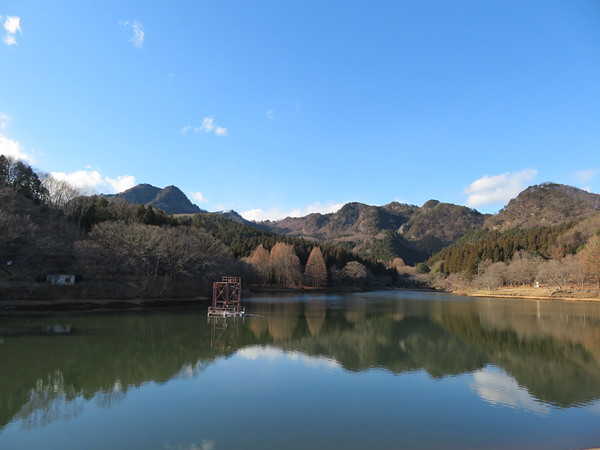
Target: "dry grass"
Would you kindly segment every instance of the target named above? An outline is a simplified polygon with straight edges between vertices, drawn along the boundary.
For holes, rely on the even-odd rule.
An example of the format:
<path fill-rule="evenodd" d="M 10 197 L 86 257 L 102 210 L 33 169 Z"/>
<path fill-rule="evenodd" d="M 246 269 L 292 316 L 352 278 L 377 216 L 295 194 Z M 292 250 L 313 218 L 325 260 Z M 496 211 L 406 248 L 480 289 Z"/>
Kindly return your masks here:
<path fill-rule="evenodd" d="M 600 301 L 600 291 L 597 287 L 587 286 L 580 288 L 570 287 L 561 291 L 554 287 L 542 286 L 538 288 L 522 286 L 523 287 L 507 287 L 494 290 L 475 290 L 453 291 L 467 296 L 480 297 L 499 297 L 550 300 L 564 300 L 587 301 Z"/>

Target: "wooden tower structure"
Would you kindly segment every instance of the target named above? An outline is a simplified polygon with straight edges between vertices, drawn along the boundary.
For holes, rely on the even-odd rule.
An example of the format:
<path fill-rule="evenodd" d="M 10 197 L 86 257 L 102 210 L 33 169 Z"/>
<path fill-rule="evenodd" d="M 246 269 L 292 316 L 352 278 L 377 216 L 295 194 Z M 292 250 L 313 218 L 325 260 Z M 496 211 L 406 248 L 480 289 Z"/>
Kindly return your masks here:
<path fill-rule="evenodd" d="M 241 277 L 236 277 L 224 276 L 220 282 L 213 282 L 213 299 L 212 306 L 209 307 L 208 312 L 208 317 L 239 317 L 244 315 L 245 309 L 241 304 Z"/>

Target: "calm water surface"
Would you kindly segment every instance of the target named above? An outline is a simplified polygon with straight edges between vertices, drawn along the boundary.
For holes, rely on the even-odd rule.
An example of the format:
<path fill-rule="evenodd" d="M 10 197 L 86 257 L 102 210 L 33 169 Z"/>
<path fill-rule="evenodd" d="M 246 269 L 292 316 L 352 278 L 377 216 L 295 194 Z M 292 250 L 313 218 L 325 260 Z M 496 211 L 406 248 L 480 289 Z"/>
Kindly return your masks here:
<path fill-rule="evenodd" d="M 246 300 L 247 310 L 253 316 L 238 320 L 207 322 L 206 308 L 137 313 L 0 316 L 0 449 L 283 449 L 488 448 L 585 448 L 600 446 L 600 304 L 464 298 L 439 294 L 404 292 L 379 292 L 363 294 L 254 296 Z"/>

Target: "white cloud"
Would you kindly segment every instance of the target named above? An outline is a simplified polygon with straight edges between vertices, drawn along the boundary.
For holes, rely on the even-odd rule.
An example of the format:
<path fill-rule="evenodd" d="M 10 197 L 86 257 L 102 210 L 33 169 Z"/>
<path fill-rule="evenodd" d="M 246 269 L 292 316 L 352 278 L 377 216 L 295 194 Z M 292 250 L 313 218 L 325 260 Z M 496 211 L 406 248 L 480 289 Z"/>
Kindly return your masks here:
<path fill-rule="evenodd" d="M 205 117 L 202 122 L 202 125 L 193 129 L 196 131 L 203 131 L 206 133 L 211 132 L 215 127 L 214 123 L 214 119 L 211 117 Z"/>
<path fill-rule="evenodd" d="M 533 169 L 526 169 L 521 171 L 492 176 L 485 175 L 472 183 L 464 192 L 469 195 L 466 204 L 471 207 L 475 207 L 505 203 L 519 194 L 526 186 L 526 184 L 534 180 L 537 175 L 537 170 Z"/>
<path fill-rule="evenodd" d="M 143 26 L 140 21 L 135 20 L 130 21 L 120 21 L 119 24 L 124 27 L 128 28 L 132 31 L 133 35 L 129 40 L 135 47 L 142 48 L 145 37 L 145 32 Z"/>
<path fill-rule="evenodd" d="M 248 360 L 255 361 L 261 359 L 266 360 L 271 363 L 280 360 L 286 359 L 291 361 L 298 362 L 308 367 L 330 369 L 337 369 L 341 367 L 339 363 L 335 359 L 319 356 L 311 356 L 300 352 L 283 350 L 273 346 L 250 346 L 237 351 L 236 355 Z"/>
<path fill-rule="evenodd" d="M 587 169 L 589 170 L 578 171 L 580 172 L 575 173 L 575 177 L 580 183 L 584 183 L 589 181 L 593 179 L 596 175 L 598 171 L 591 169 Z"/>
<path fill-rule="evenodd" d="M 493 405 L 504 406 L 519 410 L 523 410 L 535 413 L 541 415 L 549 415 L 551 411 L 549 406 L 536 400 L 526 389 L 522 387 L 509 375 L 503 371 L 497 368 L 489 366 L 473 374 L 473 381 L 470 386 L 479 396 L 483 400 Z"/>
<path fill-rule="evenodd" d="M 267 210 L 265 210 L 258 208 L 245 211 L 240 213 L 246 220 L 256 221 L 273 220 L 279 220 L 288 217 L 302 217 L 314 213 L 326 214 L 338 211 L 345 203 L 335 203 L 331 202 L 326 204 L 322 204 L 318 202 L 303 208 L 298 208 L 291 210 L 284 211 L 277 207 L 273 207 Z"/>
<path fill-rule="evenodd" d="M 103 176 L 98 170 L 88 170 L 75 171 L 71 173 L 57 172 L 50 173 L 54 178 L 65 181 L 84 192 L 89 194 L 102 192 L 107 193 L 117 193 L 134 186 L 137 183 L 135 177 L 128 175 L 117 176 L 116 178 L 111 178 L 107 176 Z"/>
<path fill-rule="evenodd" d="M 20 22 L 20 17 L 12 16 L 7 16 L 3 26 L 7 33 L 3 39 L 3 43 L 10 46 L 18 44 L 15 37 L 16 32 L 22 33 Z"/>
<path fill-rule="evenodd" d="M 74 187 L 88 193 L 98 193 L 100 187 L 104 182 L 102 175 L 96 170 L 82 170 L 74 172 L 68 174 L 64 172 L 51 172 L 51 176 L 59 180 L 66 181 Z"/>
<path fill-rule="evenodd" d="M 201 192 L 197 191 L 195 192 L 191 192 L 190 194 L 193 199 L 198 202 L 203 203 L 208 203 L 208 200 Z"/>
<path fill-rule="evenodd" d="M 216 126 L 215 130 L 215 134 L 218 136 L 227 136 L 228 132 L 227 129 L 219 126 Z"/>
<path fill-rule="evenodd" d="M 20 17 L 12 16 L 7 16 L 4 25 L 5 30 L 9 33 L 14 35 L 17 31 L 21 32 L 20 21 Z"/>
<path fill-rule="evenodd" d="M 136 180 L 134 176 L 130 175 L 117 176 L 114 180 L 107 176 L 105 178 L 106 183 L 108 183 L 115 192 L 119 193 L 131 188 L 136 185 Z"/>
<path fill-rule="evenodd" d="M 17 141 L 11 139 L 1 134 L 0 135 L 0 154 L 17 159 L 23 160 L 30 164 L 34 162 L 34 158 L 29 154 L 25 150 L 21 144 Z"/>
<path fill-rule="evenodd" d="M 17 45 L 17 42 L 14 36 L 9 34 L 8 34 L 3 38 L 3 42 L 7 45 L 10 46 Z"/>
<path fill-rule="evenodd" d="M 198 132 L 211 133 L 211 132 L 220 137 L 228 136 L 228 132 L 227 128 L 217 125 L 212 117 L 204 117 L 201 125 L 197 126 L 185 125 L 187 126 L 182 127 L 181 132 L 185 133 L 191 130 Z"/>

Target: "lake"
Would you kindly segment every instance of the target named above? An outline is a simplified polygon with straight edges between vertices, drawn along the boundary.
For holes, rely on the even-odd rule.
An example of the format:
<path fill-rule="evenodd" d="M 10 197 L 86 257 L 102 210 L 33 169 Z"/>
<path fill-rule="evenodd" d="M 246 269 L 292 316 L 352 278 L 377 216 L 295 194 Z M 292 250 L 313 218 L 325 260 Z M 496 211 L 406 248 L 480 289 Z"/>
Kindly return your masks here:
<path fill-rule="evenodd" d="M 205 307 L 142 312 L 0 315 L 0 449 L 232 449 L 541 448 L 588 448 L 600 445 L 600 304 L 476 298 L 421 292 L 376 292 L 338 295 L 322 294 L 252 295 L 244 301 L 250 316 L 235 320 L 207 320 Z"/>

